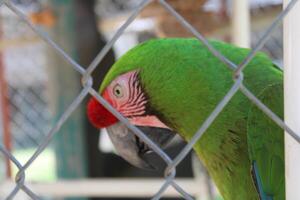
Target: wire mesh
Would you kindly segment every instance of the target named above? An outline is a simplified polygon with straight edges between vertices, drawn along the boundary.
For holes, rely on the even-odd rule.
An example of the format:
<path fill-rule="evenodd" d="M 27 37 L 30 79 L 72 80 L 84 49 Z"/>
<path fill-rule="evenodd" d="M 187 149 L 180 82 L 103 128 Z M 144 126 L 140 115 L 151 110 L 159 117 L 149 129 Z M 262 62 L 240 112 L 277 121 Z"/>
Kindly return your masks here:
<path fill-rule="evenodd" d="M 7 100 L 9 98 L 10 122 L 10 127 L 12 135 L 12 148 L 17 150 L 19 149 L 32 148 L 38 146 L 38 145 L 45 135 L 44 134 L 50 127 L 51 116 L 48 104 L 46 92 L 48 78 L 46 72 L 46 56 L 43 52 L 45 48 L 44 44 L 24 23 L 20 23 L 17 16 L 6 8 L 1 8 L 1 26 L 2 30 L 1 43 L 3 44 L 1 47 L 2 62 L 5 67 L 5 77 L 8 88 Z"/>
<path fill-rule="evenodd" d="M 233 74 L 234 83 L 231 88 L 200 127 L 191 140 L 173 160 L 159 147 L 140 130 L 134 126 L 99 95 L 97 91 L 92 88 L 92 84 L 93 80 L 91 74 L 112 46 L 125 30 L 137 16 L 143 8 L 147 6 L 152 0 L 144 0 L 136 7 L 134 11 L 124 24 L 120 27 L 113 37 L 96 57 L 86 70 L 71 58 L 69 55 L 44 33 L 33 25 L 21 11 L 9 0 L 2 0 L 0 3 L 1 6 L 6 6 L 12 11 L 40 37 L 49 45 L 61 56 L 70 63 L 72 67 L 82 75 L 81 81 L 83 88 L 78 96 L 72 102 L 45 137 L 39 144 L 38 148 L 28 161 L 23 165 L 0 143 L 0 150 L 4 156 L 8 158 L 19 170 L 15 178 L 16 186 L 5 199 L 13 199 L 16 194 L 21 190 L 33 199 L 40 199 L 40 197 L 27 187 L 25 174 L 26 170 L 46 148 L 54 136 L 64 123 L 72 114 L 73 112 L 90 93 L 93 96 L 105 107 L 112 113 L 166 162 L 167 166 L 165 170 L 165 180 L 158 192 L 154 195 L 152 199 L 160 199 L 164 192 L 168 187 L 172 187 L 186 199 L 194 199 L 186 191 L 177 184 L 175 179 L 176 175 L 176 166 L 184 159 L 188 152 L 192 149 L 194 144 L 200 139 L 203 134 L 231 99 L 237 91 L 240 91 L 277 124 L 289 134 L 297 141 L 300 142 L 300 137 L 291 129 L 277 116 L 243 85 L 243 70 L 270 37 L 271 33 L 281 22 L 299 0 L 292 0 L 289 4 L 277 17 L 271 25 L 262 36 L 249 54 L 242 63 L 236 65 L 225 57 L 212 46 L 204 36 L 200 33 L 179 14 L 172 7 L 169 3 L 164 0 L 157 1 L 189 31 L 195 35 L 211 52 L 232 70 Z"/>

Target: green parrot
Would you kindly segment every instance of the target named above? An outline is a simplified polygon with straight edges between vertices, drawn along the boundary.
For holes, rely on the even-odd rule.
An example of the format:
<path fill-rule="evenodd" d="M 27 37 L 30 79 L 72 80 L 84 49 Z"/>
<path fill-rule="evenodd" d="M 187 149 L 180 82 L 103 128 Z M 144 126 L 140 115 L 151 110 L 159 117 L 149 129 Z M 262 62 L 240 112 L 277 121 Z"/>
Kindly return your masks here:
<path fill-rule="evenodd" d="M 232 71 L 209 51 L 199 40 L 191 38 L 168 38 L 151 40 L 141 44 L 130 50 L 115 63 L 107 74 L 101 85 L 99 94 L 134 125 L 141 129 L 147 136 L 160 146 L 164 146 L 175 134 L 179 134 L 184 140 L 188 142 L 220 101 L 226 94 L 234 83 Z M 279 127 L 252 103 L 242 92 L 238 91 L 213 123 L 194 146 L 194 150 L 209 172 L 224 200 L 285 200 L 284 152 L 284 139 L 283 130 Z M 145 159 L 145 154 L 152 150 L 92 97 L 88 104 L 87 114 L 91 122 L 98 128 L 107 127 L 109 135 L 119 155 L 132 164 L 141 168 L 151 168 L 151 163 Z M 244 85 L 279 117 L 283 118 L 283 74 L 264 53 L 259 52 L 247 66 L 243 72 L 244 76 Z M 231 61 L 239 65 L 251 50 L 218 41 L 210 41 L 211 45 Z"/>

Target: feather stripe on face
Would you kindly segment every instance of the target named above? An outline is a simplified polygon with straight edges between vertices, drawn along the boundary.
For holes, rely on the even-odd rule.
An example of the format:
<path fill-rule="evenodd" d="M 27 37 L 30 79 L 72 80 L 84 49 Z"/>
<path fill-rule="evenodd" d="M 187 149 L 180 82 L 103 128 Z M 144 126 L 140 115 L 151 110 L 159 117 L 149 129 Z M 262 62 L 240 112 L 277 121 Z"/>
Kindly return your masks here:
<path fill-rule="evenodd" d="M 148 102 L 149 101 L 148 97 L 144 91 L 140 81 L 139 75 L 139 71 L 131 71 L 126 73 L 119 76 L 108 85 L 102 94 L 103 98 L 107 100 L 110 104 L 133 124 L 137 126 L 148 126 L 160 128 L 164 128 L 171 129 L 159 120 L 160 119 L 153 113 L 147 112 L 151 109 Z M 105 123 L 101 118 L 104 113 L 96 113 L 91 111 L 90 113 L 93 113 L 91 120 L 96 127 L 100 127 L 100 123 L 102 128 Z M 97 104 L 98 110 L 103 110 L 105 109 L 100 109 L 101 105 L 99 103 Z M 113 117 L 104 116 L 103 118 L 111 119 Z M 112 122 L 114 122 L 118 120 L 110 120 Z M 106 111 L 104 115 L 108 115 Z M 96 103 L 94 101 L 94 108 Z M 111 123 L 107 124 L 111 125 Z"/>
<path fill-rule="evenodd" d="M 128 80 L 129 80 L 127 86 L 123 84 L 123 88 L 128 91 L 129 96 L 127 101 L 123 104 L 120 107 L 119 112 L 123 114 L 126 117 L 130 118 L 135 117 L 142 116 L 146 114 L 146 107 L 147 101 L 146 96 L 143 92 L 139 80 L 137 71 L 132 73 L 130 73 Z M 123 75 L 126 76 L 127 74 Z"/>

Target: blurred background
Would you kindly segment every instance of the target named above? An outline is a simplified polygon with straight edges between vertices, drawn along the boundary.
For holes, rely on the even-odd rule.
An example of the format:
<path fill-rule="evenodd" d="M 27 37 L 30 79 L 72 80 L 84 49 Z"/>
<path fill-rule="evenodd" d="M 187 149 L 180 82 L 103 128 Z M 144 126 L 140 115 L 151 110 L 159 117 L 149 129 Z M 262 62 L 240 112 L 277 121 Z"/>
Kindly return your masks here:
<path fill-rule="evenodd" d="M 81 90 L 80 75 L 63 59 L 12 12 L 3 5 L 0 9 L 0 81 L 1 85 L 0 104 L 0 138 L 1 143 L 23 164 L 29 159 L 63 112 Z M 118 188 L 110 187 L 111 191 L 103 195 L 84 195 L 80 198 L 71 197 L 75 199 L 148 199 L 162 186 L 163 171 L 153 172 L 140 170 L 131 166 L 116 155 L 105 130 L 98 131 L 89 124 L 85 117 L 85 101 L 71 116 L 56 135 L 48 147 L 26 171 L 26 180 L 31 183 L 39 183 L 46 187 L 49 183 L 59 183 L 63 180 L 96 180 L 101 184 L 108 184 L 110 180 L 133 180 L 132 184 L 136 190 L 143 191 L 149 184 L 148 180 L 152 180 L 153 192 L 147 192 L 143 195 L 131 194 L 123 195 L 121 186 L 116 184 Z M 140 0 L 12 0 L 36 27 L 47 34 L 73 58 L 83 66 L 88 66 L 108 41 L 126 20 L 140 2 Z M 142 42 L 152 38 L 171 37 L 194 37 L 186 29 L 157 2 L 153 2 L 143 10 L 136 20 L 129 26 L 94 72 L 94 88 L 98 88 L 106 72 L 115 61 L 130 48 Z M 234 19 L 233 0 L 170 0 L 169 2 L 187 21 L 208 38 L 232 42 L 235 36 L 235 31 L 232 25 Z M 193 171 L 193 165 L 202 165 L 190 155 L 177 167 L 177 174 L 178 180 L 186 190 L 191 192 L 198 199 L 221 199 L 218 194 L 204 169 Z M 249 34 L 249 46 L 254 46 L 266 29 L 282 9 L 282 0 L 249 0 L 250 27 Z M 0 199 L 4 199 L 14 186 L 13 181 L 18 169 L 0 153 Z M 282 66 L 282 28 L 278 27 L 263 49 L 278 65 Z M 179 138 L 168 147 L 167 152 L 173 157 L 186 145 Z M 70 196 L 51 195 L 42 187 L 35 186 L 37 191 L 41 193 L 45 199 L 65 199 Z M 170 192 L 167 199 L 180 199 L 180 195 L 175 192 Z M 20 191 L 15 199 L 26 200 L 30 198 Z M 56 185 L 53 190 L 64 190 Z M 76 190 L 85 190 L 85 188 L 72 188 Z"/>

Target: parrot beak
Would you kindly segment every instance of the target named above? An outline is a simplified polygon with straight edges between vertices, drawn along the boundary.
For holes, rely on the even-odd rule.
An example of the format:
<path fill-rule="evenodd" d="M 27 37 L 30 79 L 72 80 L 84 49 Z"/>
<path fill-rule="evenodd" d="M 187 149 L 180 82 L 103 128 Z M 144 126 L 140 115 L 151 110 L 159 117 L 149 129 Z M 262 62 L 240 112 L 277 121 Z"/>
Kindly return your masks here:
<path fill-rule="evenodd" d="M 152 152 L 148 145 L 141 140 L 124 125 L 120 122 L 119 122 L 106 128 L 110 138 L 118 154 L 124 159 L 131 164 L 139 168 L 145 169 L 152 170 L 156 169 L 156 167 L 150 164 L 150 162 L 145 158 L 145 154 Z M 162 148 L 166 146 L 176 134 L 172 130 L 163 128 L 152 127 L 146 126 L 137 126 L 140 130 L 146 134 L 152 141 Z"/>

